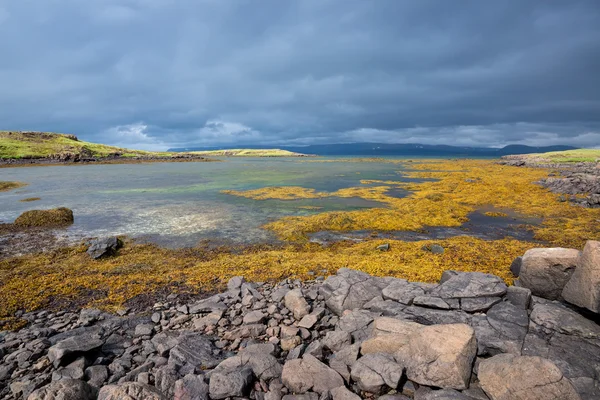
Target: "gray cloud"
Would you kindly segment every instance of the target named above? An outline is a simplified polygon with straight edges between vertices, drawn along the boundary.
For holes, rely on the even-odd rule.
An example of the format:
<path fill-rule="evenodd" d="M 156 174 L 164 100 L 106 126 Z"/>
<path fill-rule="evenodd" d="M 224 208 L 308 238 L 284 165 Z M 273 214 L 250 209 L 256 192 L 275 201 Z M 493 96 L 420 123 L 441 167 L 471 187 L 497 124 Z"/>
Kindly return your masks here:
<path fill-rule="evenodd" d="M 74 133 L 87 140 L 152 149 L 189 145 L 280 144 L 326 143 L 355 141 L 414 142 L 500 146 L 508 143 L 600 146 L 600 5 L 596 0 L 563 2 L 515 0 L 498 2 L 464 1 L 460 2 L 381 0 L 374 2 L 355 0 L 287 1 L 155 0 L 0 0 L 0 119 L 3 129 L 47 130 Z"/>

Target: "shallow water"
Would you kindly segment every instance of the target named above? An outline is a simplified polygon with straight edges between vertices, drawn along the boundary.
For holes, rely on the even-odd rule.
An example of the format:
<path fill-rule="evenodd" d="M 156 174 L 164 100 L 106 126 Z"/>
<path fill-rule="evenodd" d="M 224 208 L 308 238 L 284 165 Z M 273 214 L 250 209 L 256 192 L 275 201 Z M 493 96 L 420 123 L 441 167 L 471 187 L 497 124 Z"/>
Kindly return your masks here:
<path fill-rule="evenodd" d="M 122 234 L 171 247 L 194 246 L 199 240 L 208 239 L 237 243 L 253 243 L 276 240 L 272 234 L 259 227 L 265 223 L 288 215 L 305 215 L 326 211 L 384 207 L 382 203 L 356 198 L 337 198 L 260 201 L 219 193 L 225 189 L 245 190 L 271 186 L 300 186 L 321 191 L 333 191 L 344 188 L 360 186 L 360 179 L 404 181 L 398 164 L 345 161 L 341 162 L 306 162 L 306 159 L 244 158 L 208 163 L 166 163 L 8 168 L 0 169 L 0 181 L 23 181 L 29 186 L 13 191 L 0 193 L 0 222 L 11 222 L 24 210 L 68 207 L 74 211 L 75 224 L 67 230 L 68 237 L 75 241 L 83 238 Z M 40 201 L 22 202 L 18 200 L 40 196 Z M 406 196 L 405 190 L 394 191 L 394 196 Z M 301 208 L 306 206 L 321 207 L 315 210 Z"/>

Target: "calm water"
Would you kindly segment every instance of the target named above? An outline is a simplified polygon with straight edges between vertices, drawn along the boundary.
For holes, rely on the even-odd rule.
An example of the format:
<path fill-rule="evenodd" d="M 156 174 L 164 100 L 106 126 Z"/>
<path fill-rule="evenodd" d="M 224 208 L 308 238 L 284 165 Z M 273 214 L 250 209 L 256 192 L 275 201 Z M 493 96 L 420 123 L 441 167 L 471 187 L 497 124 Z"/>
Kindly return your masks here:
<path fill-rule="evenodd" d="M 240 243 L 251 243 L 274 239 L 270 233 L 259 228 L 265 223 L 289 215 L 303 215 L 332 210 L 347 210 L 386 206 L 376 202 L 353 198 L 308 199 L 288 201 L 273 200 L 259 201 L 219 193 L 224 189 L 244 190 L 272 186 L 300 186 L 325 191 L 333 191 L 347 187 L 359 186 L 362 179 L 403 180 L 400 166 L 388 163 L 340 162 L 316 162 L 305 159 L 244 158 L 210 163 L 156 163 L 148 164 L 65 166 L 0 169 L 0 181 L 24 181 L 29 185 L 16 191 L 0 193 L 0 222 L 12 222 L 23 210 L 68 207 L 74 211 L 75 223 L 66 233 L 74 240 L 89 237 L 122 234 L 172 247 L 192 246 L 202 239 L 223 240 Z M 25 203 L 18 200 L 30 197 L 41 197 L 40 201 Z M 317 211 L 302 209 L 301 205 L 324 207 Z M 392 195 L 402 196 L 407 193 L 397 189 Z"/>

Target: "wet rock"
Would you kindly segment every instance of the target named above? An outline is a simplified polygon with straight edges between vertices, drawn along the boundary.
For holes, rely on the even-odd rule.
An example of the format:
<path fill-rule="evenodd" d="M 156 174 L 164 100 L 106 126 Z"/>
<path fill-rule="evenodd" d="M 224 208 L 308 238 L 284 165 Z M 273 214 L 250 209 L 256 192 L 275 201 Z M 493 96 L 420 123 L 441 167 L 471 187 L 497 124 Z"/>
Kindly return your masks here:
<path fill-rule="evenodd" d="M 411 336 L 408 344 L 399 350 L 396 356 L 397 361 L 406 366 L 408 379 L 423 385 L 462 390 L 468 387 L 471 374 L 471 366 L 477 352 L 475 333 L 470 326 L 463 324 L 451 324 L 449 325 L 437 325 L 424 327 L 416 334 Z"/>
<path fill-rule="evenodd" d="M 97 400 L 166 400 L 166 398 L 156 389 L 148 385 L 136 382 L 128 382 L 118 385 L 108 385 L 101 388 L 99 392 Z"/>
<path fill-rule="evenodd" d="M 581 254 L 578 265 L 573 274 L 565 286 L 562 292 L 562 297 L 568 302 L 592 311 L 596 313 L 600 313 L 600 241 L 588 241 L 585 246 Z"/>
<path fill-rule="evenodd" d="M 104 238 L 91 241 L 87 251 L 87 254 L 93 259 L 98 259 L 103 257 L 107 257 L 116 254 L 117 250 L 122 247 L 123 243 L 119 238 L 115 237 L 110 237 L 108 238 Z"/>
<path fill-rule="evenodd" d="M 310 355 L 306 355 L 301 359 L 291 360 L 286 362 L 283 368 L 282 376 L 282 380 L 285 386 L 293 392 L 302 394 L 310 390 L 321 394 L 327 391 L 344 385 L 343 379 L 336 371 L 324 364 L 314 357 Z"/>
<path fill-rule="evenodd" d="M 403 373 L 403 367 L 397 364 L 392 355 L 380 353 L 371 353 L 360 358 L 351 366 L 351 377 L 358 385 L 360 389 L 367 392 L 376 394 L 381 393 L 386 386 L 395 390 L 398 386 Z"/>
<path fill-rule="evenodd" d="M 558 248 L 537 248 L 528 250 L 524 255 L 522 259 L 522 265 L 519 277 L 520 284 L 524 287 L 531 289 L 533 295 L 539 296 L 547 299 L 554 300 L 560 298 L 563 289 L 573 273 L 576 267 L 580 252 L 574 249 Z"/>
<path fill-rule="evenodd" d="M 492 400 L 543 400 L 548 399 L 579 400 L 580 398 L 570 381 L 563 375 L 559 368 L 550 361 L 540 357 L 517 356 L 509 354 L 502 354 L 482 361 L 478 370 L 478 375 L 482 388 Z"/>
<path fill-rule="evenodd" d="M 209 400 L 209 386 L 204 381 L 203 377 L 198 375 L 188 374 L 175 383 L 174 394 L 174 400 Z"/>
<path fill-rule="evenodd" d="M 228 397 L 239 397 L 244 396 L 249 392 L 252 381 L 252 372 L 250 368 L 240 368 L 231 370 L 223 369 L 213 372 L 210 377 L 209 386 L 210 399 L 224 399 Z"/>
<path fill-rule="evenodd" d="M 95 400 L 97 395 L 96 389 L 81 380 L 68 379 L 64 379 L 59 381 L 53 382 L 31 393 L 26 399 L 30 400 Z"/>
<path fill-rule="evenodd" d="M 500 277 L 479 272 L 458 272 L 454 271 L 454 274 L 446 280 L 442 282 L 439 286 L 432 290 L 430 294 L 436 296 L 443 298 L 467 298 L 503 296 L 506 293 L 507 287 Z"/>
<path fill-rule="evenodd" d="M 295 289 L 290 291 L 286 294 L 284 298 L 285 302 L 285 306 L 291 311 L 296 319 L 300 320 L 306 315 L 310 312 L 310 307 L 304 297 L 300 289 Z"/>

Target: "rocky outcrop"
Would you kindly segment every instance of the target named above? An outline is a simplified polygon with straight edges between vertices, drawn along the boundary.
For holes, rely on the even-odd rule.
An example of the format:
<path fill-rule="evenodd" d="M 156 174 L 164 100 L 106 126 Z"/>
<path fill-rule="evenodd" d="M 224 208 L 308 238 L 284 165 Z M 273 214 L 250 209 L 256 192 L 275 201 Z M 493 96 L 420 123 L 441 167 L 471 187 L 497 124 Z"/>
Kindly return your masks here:
<path fill-rule="evenodd" d="M 115 237 L 110 237 L 108 238 L 96 239 L 91 242 L 87 250 L 87 254 L 93 259 L 97 259 L 114 255 L 118 249 L 122 247 L 123 243 L 119 238 Z"/>
<path fill-rule="evenodd" d="M 42 311 L 24 315 L 30 325 L 16 332 L 0 332 L 0 400 L 68 398 L 115 400 L 157 399 L 202 400 L 244 397 L 255 400 L 308 399 L 354 399 L 379 396 L 383 399 L 600 399 L 600 326 L 586 314 L 565 303 L 532 295 L 529 288 L 508 286 L 497 276 L 482 273 L 446 271 L 438 284 L 421 284 L 394 278 L 373 277 L 358 271 L 343 269 L 336 275 L 304 282 L 288 280 L 277 283 L 251 283 L 238 276 L 230 281 L 225 292 L 191 303 L 179 301 L 174 294 L 167 303 L 157 303 L 145 314 L 117 316 L 90 309 L 75 313 Z M 576 271 L 585 264 L 580 260 L 563 293 L 572 285 L 594 283 L 586 269 L 583 279 Z M 594 242 L 584 252 L 588 265 L 595 265 Z"/>

